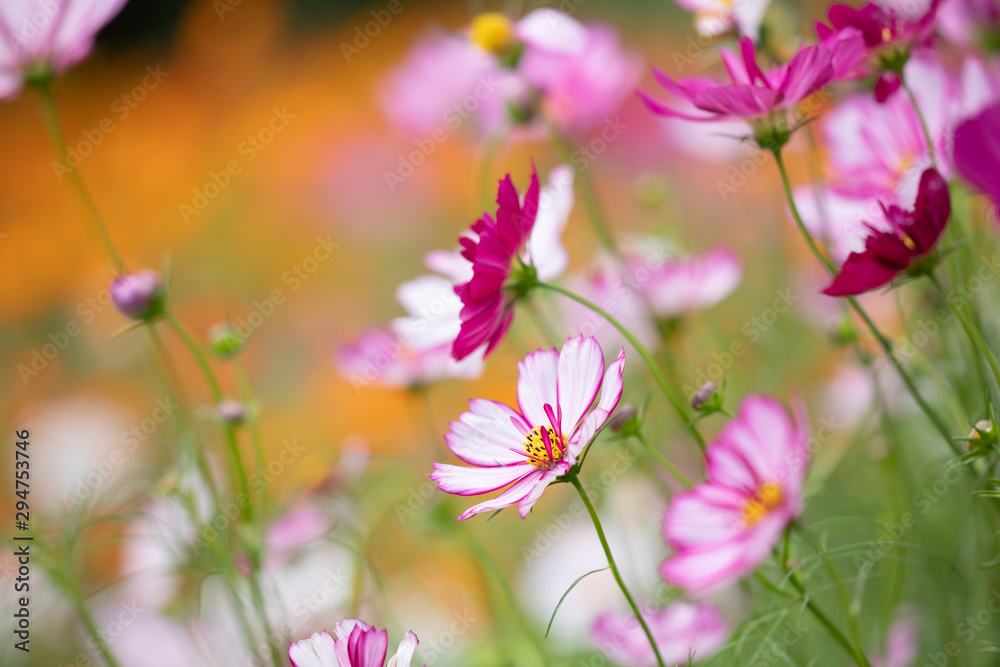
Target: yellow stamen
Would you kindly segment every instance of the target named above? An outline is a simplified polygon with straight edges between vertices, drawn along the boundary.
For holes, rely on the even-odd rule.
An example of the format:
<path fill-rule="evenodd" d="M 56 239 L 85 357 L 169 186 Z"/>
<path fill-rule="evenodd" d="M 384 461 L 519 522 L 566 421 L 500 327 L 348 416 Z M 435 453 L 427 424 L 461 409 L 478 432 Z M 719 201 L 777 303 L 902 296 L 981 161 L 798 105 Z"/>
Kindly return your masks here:
<path fill-rule="evenodd" d="M 746 501 L 742 512 L 742 516 L 746 526 L 751 527 L 767 516 L 767 514 L 781 505 L 784 499 L 784 493 L 782 487 L 774 482 L 765 482 L 757 491 L 754 497 Z"/>
<path fill-rule="evenodd" d="M 556 434 L 551 426 L 544 428 L 547 430 L 552 451 L 551 459 L 541 432 L 543 427 L 537 425 L 527 434 L 524 446 L 530 464 L 536 467 L 547 467 L 562 460 L 565 449 L 565 443 Z"/>
<path fill-rule="evenodd" d="M 887 26 L 882 28 L 882 38 L 884 42 L 890 42 L 892 39 L 892 30 Z"/>
<path fill-rule="evenodd" d="M 513 38 L 513 25 L 509 18 L 499 12 L 491 12 L 478 15 L 472 22 L 469 31 L 470 40 L 485 50 L 494 53 L 500 53 L 509 45 Z"/>

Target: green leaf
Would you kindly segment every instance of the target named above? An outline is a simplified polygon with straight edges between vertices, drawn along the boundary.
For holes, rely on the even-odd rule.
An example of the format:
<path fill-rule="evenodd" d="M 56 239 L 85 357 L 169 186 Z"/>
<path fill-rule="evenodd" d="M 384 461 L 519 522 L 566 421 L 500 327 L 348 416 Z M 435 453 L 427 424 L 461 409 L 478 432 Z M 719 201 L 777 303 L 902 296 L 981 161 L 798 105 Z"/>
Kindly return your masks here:
<path fill-rule="evenodd" d="M 579 577 L 572 583 L 562 596 L 555 608 L 548 624 L 545 635 L 546 639 L 549 634 L 556 615 L 561 606 L 571 591 L 585 578 L 593 574 L 609 569 L 609 566 L 606 567 L 590 571 Z"/>

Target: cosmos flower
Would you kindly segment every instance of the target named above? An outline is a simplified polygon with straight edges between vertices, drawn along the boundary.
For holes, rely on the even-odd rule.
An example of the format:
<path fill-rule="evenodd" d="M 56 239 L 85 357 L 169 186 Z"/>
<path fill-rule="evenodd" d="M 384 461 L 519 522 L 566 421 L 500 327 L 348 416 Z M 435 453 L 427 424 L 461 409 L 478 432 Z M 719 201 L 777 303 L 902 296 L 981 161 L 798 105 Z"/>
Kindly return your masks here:
<path fill-rule="evenodd" d="M 540 7 L 515 22 L 500 13 L 486 13 L 477 17 L 459 34 L 439 34 L 422 39 L 399 68 L 391 74 L 381 94 L 382 107 L 395 124 L 412 136 L 425 137 L 437 132 L 457 130 L 467 122 L 482 134 L 499 134 L 516 128 L 545 129 L 537 121 L 543 116 L 566 134 L 583 134 L 602 123 L 619 108 L 637 83 L 640 73 L 640 60 L 622 50 L 616 33 L 608 26 L 583 24 L 563 12 Z"/>
<path fill-rule="evenodd" d="M 695 14 L 695 26 L 701 36 L 714 37 L 737 29 L 740 34 L 758 42 L 760 35 L 760 27 L 771 0 L 743 0 L 735 3 L 730 0 L 676 0 L 677 4 Z"/>
<path fill-rule="evenodd" d="M 960 125 L 955 131 L 953 155 L 956 170 L 967 181 L 980 190 L 984 192 L 995 202 L 1000 202 L 1000 104 L 987 109 L 974 118 Z"/>
<path fill-rule="evenodd" d="M 674 497 L 664 520 L 664 537 L 675 553 L 662 564 L 661 573 L 669 583 L 685 588 L 693 595 L 702 595 L 749 574 L 767 557 L 784 529 L 802 510 L 802 490 L 809 456 L 808 436 L 802 415 L 794 421 L 783 406 L 772 397 L 750 396 L 743 401 L 736 419 L 729 422 L 715 441 L 708 446 L 706 456 L 708 481 Z"/>
<path fill-rule="evenodd" d="M 716 607 L 708 603 L 695 604 L 676 602 L 654 613 L 647 613 L 644 618 L 649 626 L 664 662 L 670 664 L 688 664 L 689 655 L 693 652 L 696 662 L 708 657 L 724 643 L 729 635 L 729 628 Z M 621 664 L 639 667 L 652 667 L 657 663 L 647 638 L 635 617 L 629 614 L 606 613 L 598 618 L 592 629 L 593 638 L 598 647 L 611 659 Z"/>
<path fill-rule="evenodd" d="M 654 69 L 654 77 L 669 93 L 690 103 L 703 113 L 690 112 L 662 102 L 642 92 L 638 93 L 650 110 L 659 115 L 684 118 L 696 121 L 716 121 L 736 118 L 749 122 L 757 133 L 767 129 L 787 127 L 786 114 L 802 100 L 821 89 L 835 77 L 835 55 L 850 47 L 847 42 L 835 44 L 837 52 L 821 44 L 804 47 L 785 65 L 776 66 L 766 73 L 761 70 L 756 61 L 755 47 L 751 39 L 745 37 L 740 40 L 741 56 L 726 49 L 720 50 L 731 83 L 720 83 L 710 78 L 687 78 L 676 81 L 661 71 Z"/>
<path fill-rule="evenodd" d="M 543 280 L 559 274 L 564 267 L 536 266 L 535 261 L 545 262 L 549 258 L 540 254 L 534 255 L 529 244 L 539 211 L 540 188 L 537 173 L 533 168 L 530 184 L 521 202 L 509 174 L 499 183 L 496 219 L 486 212 L 471 228 L 471 234 L 460 237 L 461 255 L 472 266 L 472 276 L 468 281 L 454 288 L 462 303 L 460 331 L 454 341 L 452 353 L 456 360 L 462 360 L 485 344 L 487 356 L 504 336 L 512 321 L 517 292 L 506 287 L 516 260 L 523 271 L 533 272 Z M 558 242 L 559 228 L 555 244 L 560 246 Z"/>
<path fill-rule="evenodd" d="M 27 79 L 38 76 L 47 76 L 60 73 L 84 59 L 92 50 L 96 33 L 119 12 L 127 0 L 12 0 L 0 4 L 0 99 L 11 97 L 17 93 Z"/>
<path fill-rule="evenodd" d="M 958 44 L 972 47 L 1000 34 L 1000 5 L 994 0 L 949 0 L 942 3 L 937 13 L 938 19 L 937 26 L 939 31 L 949 40 Z"/>
<path fill-rule="evenodd" d="M 890 626 L 887 634 L 884 651 L 881 655 L 873 656 L 871 660 L 872 667 L 912 667 L 918 655 L 920 641 L 919 636 L 919 622 L 912 609 L 903 609 Z"/>
<path fill-rule="evenodd" d="M 295 642 L 290 645 L 288 654 L 293 667 L 410 667 L 413 655 L 419 642 L 415 634 L 407 631 L 396 652 L 386 663 L 388 641 L 387 630 L 378 630 L 360 620 L 346 619 L 338 623 L 334 631 L 335 637 L 326 632 L 313 634 L 310 638 Z"/>
<path fill-rule="evenodd" d="M 562 349 L 537 350 L 518 364 L 517 410 L 498 402 L 481 399 L 469 400 L 470 410 L 450 424 L 451 429 L 445 439 L 450 450 L 470 467 L 436 463 L 431 477 L 444 492 L 460 495 L 479 495 L 506 488 L 500 495 L 472 507 L 457 518 L 462 521 L 482 512 L 492 511 L 517 504 L 522 519 L 528 514 L 547 486 L 568 472 L 592 437 L 609 418 L 620 400 L 623 388 L 624 349 L 606 371 L 602 349 L 595 339 L 580 336 L 567 340 Z M 602 395 L 597 406 L 589 410 L 599 391 Z"/>
<path fill-rule="evenodd" d="M 935 25 L 937 9 L 942 0 L 933 0 L 929 3 L 893 2 L 867 3 L 859 8 L 837 3 L 831 5 L 828 11 L 829 25 L 817 21 L 816 32 L 822 42 L 831 45 L 845 32 L 858 33 L 862 36 L 868 58 L 859 63 L 851 72 L 842 72 L 838 78 L 861 78 L 873 72 L 879 74 L 875 86 L 876 101 L 885 102 L 901 85 L 900 73 L 915 46 L 925 45 L 929 40 Z"/>
<path fill-rule="evenodd" d="M 659 267 L 648 272 L 648 279 L 642 282 L 642 289 L 651 310 L 657 318 L 666 319 L 677 318 L 689 313 L 713 306 L 730 294 L 739 284 L 742 277 L 742 268 L 739 259 L 729 249 L 717 248 L 703 255 L 694 255 L 669 258 Z M 633 276 L 641 276 L 642 263 L 633 257 L 626 261 Z"/>
<path fill-rule="evenodd" d="M 950 198 L 946 182 L 936 170 L 928 169 L 922 175 L 914 210 L 906 211 L 894 205 L 883 208 L 889 229 L 883 230 L 871 226 L 864 251 L 851 253 L 830 285 L 822 291 L 829 296 L 854 296 L 887 284 L 931 252 L 943 232 L 951 211 Z"/>

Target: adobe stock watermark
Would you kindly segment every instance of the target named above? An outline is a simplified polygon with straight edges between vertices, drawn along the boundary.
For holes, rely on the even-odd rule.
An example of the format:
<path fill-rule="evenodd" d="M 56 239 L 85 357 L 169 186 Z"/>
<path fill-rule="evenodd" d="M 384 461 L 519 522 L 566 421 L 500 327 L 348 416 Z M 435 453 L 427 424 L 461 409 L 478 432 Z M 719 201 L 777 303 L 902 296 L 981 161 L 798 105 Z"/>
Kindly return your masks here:
<path fill-rule="evenodd" d="M 928 663 L 924 663 L 924 667 L 947 667 L 953 664 L 969 664 L 951 661 L 957 657 L 971 645 L 977 635 L 985 630 L 1000 612 L 1000 591 L 993 587 L 984 607 L 977 611 L 975 615 L 969 615 L 955 627 L 955 634 L 964 641 L 964 645 L 956 641 L 950 641 L 944 646 L 942 651 L 927 653 Z"/>
<path fill-rule="evenodd" d="M 770 306 L 766 308 L 758 315 L 751 317 L 740 326 L 740 333 L 749 343 L 756 344 L 777 322 L 782 315 L 790 311 L 794 304 L 802 297 L 792 287 L 777 290 Z M 713 361 L 708 365 L 697 372 L 694 385 L 684 383 L 682 390 L 689 401 L 699 388 L 710 381 L 718 383 L 733 366 L 736 360 L 747 352 L 748 348 L 741 340 L 733 340 L 726 351 L 713 353 Z"/>
<path fill-rule="evenodd" d="M 159 64 L 145 68 L 146 74 L 135 86 L 115 99 L 109 106 L 110 115 L 104 117 L 94 126 L 82 131 L 82 139 L 68 146 L 67 152 L 62 161 L 55 160 L 50 164 L 58 180 L 62 182 L 64 176 L 81 165 L 85 158 L 91 155 L 98 146 L 102 144 L 106 136 L 114 132 L 118 127 L 117 123 L 125 120 L 160 84 L 170 73 L 162 70 Z"/>
<path fill-rule="evenodd" d="M 398 186 L 404 183 L 436 152 L 437 148 L 448 140 L 450 132 L 458 130 L 486 100 L 497 94 L 500 89 L 500 82 L 491 74 L 486 74 L 479 77 L 477 84 L 471 93 L 448 108 L 443 115 L 441 124 L 429 133 L 426 137 L 414 139 L 415 148 L 408 153 L 398 155 L 397 164 L 395 170 L 385 170 L 383 176 L 389 191 L 394 193 Z"/>
<path fill-rule="evenodd" d="M 94 652 L 99 652 L 101 646 L 107 648 L 112 646 L 136 621 L 146 609 L 141 607 L 134 598 L 129 602 L 122 602 L 118 614 L 95 634 L 88 635 L 85 644 Z M 69 665 L 61 665 L 58 667 L 95 667 L 96 663 L 86 654 L 80 652 Z"/>
<path fill-rule="evenodd" d="M 339 45 L 347 63 L 351 63 L 352 59 L 356 57 L 376 39 L 381 35 L 383 30 L 387 28 L 395 16 L 401 13 L 405 9 L 401 0 L 389 0 L 386 4 L 384 9 L 371 10 L 370 14 L 373 20 L 367 22 L 362 26 L 355 26 L 352 42 L 341 41 Z"/>
<path fill-rule="evenodd" d="M 228 160 L 220 171 L 209 170 L 208 179 L 202 186 L 193 188 L 193 196 L 189 203 L 180 203 L 178 209 L 180 214 L 186 224 L 190 223 L 192 217 L 200 215 L 232 182 L 233 178 L 243 173 L 244 168 L 251 163 L 274 141 L 278 134 L 282 133 L 297 116 L 283 107 L 282 109 L 274 108 L 268 122 L 256 132 L 248 135 L 236 148 L 236 153 L 241 158 Z"/>
<path fill-rule="evenodd" d="M 156 400 L 153 409 L 148 416 L 120 435 L 121 448 L 116 448 L 101 460 L 93 462 L 91 471 L 77 479 L 70 493 L 63 493 L 61 500 L 65 509 L 71 511 L 81 506 L 97 493 L 114 475 L 116 471 L 123 467 L 129 454 L 133 453 L 156 432 L 160 425 L 167 421 L 179 407 L 170 396 Z"/>
<path fill-rule="evenodd" d="M 334 251 L 340 248 L 340 244 L 333 241 L 331 235 L 316 238 L 316 243 L 311 252 L 283 272 L 280 281 L 289 289 L 275 288 L 263 299 L 253 300 L 251 309 L 246 315 L 233 317 L 229 321 L 236 335 L 245 341 L 262 325 L 277 312 L 278 308 L 286 303 L 289 295 L 297 291 L 318 272 L 319 268 L 333 256 Z"/>
<path fill-rule="evenodd" d="M 19 363 L 16 370 L 22 382 L 26 386 L 48 368 L 51 362 L 59 356 L 83 330 L 81 324 L 91 324 L 97 316 L 113 304 L 109 288 L 104 288 L 95 295 L 88 297 L 79 303 L 74 310 L 79 319 L 69 320 L 61 329 L 51 332 L 47 335 L 48 343 L 32 348 L 29 363 Z"/>

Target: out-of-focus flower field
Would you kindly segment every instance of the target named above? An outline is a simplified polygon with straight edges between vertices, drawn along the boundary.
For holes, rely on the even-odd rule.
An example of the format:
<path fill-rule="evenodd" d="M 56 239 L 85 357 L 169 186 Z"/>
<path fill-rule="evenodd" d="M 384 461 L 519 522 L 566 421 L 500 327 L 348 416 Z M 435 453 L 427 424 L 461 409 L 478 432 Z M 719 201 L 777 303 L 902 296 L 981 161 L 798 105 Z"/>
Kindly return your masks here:
<path fill-rule="evenodd" d="M 826 2 L 567 0 L 558 5 L 425 2 L 324 3 L 266 0 L 130 1 L 73 61 L 16 60 L 20 18 L 47 17 L 83 0 L 0 1 L 0 227 L 1 617 L 0 665 L 384 667 L 410 665 L 410 630 L 419 640 L 411 665 L 514 667 L 684 664 L 900 667 L 997 664 L 1000 647 L 1000 509 L 997 341 L 997 198 L 1000 184 L 1000 10 L 993 1 L 880 2 L 878 11 L 831 9 Z M 30 589 L 21 581 L 23 545 L 30 544 Z M 93 219 L 96 209 L 114 249 L 110 259 Z M 628 337 L 589 306 L 621 320 Z"/>

